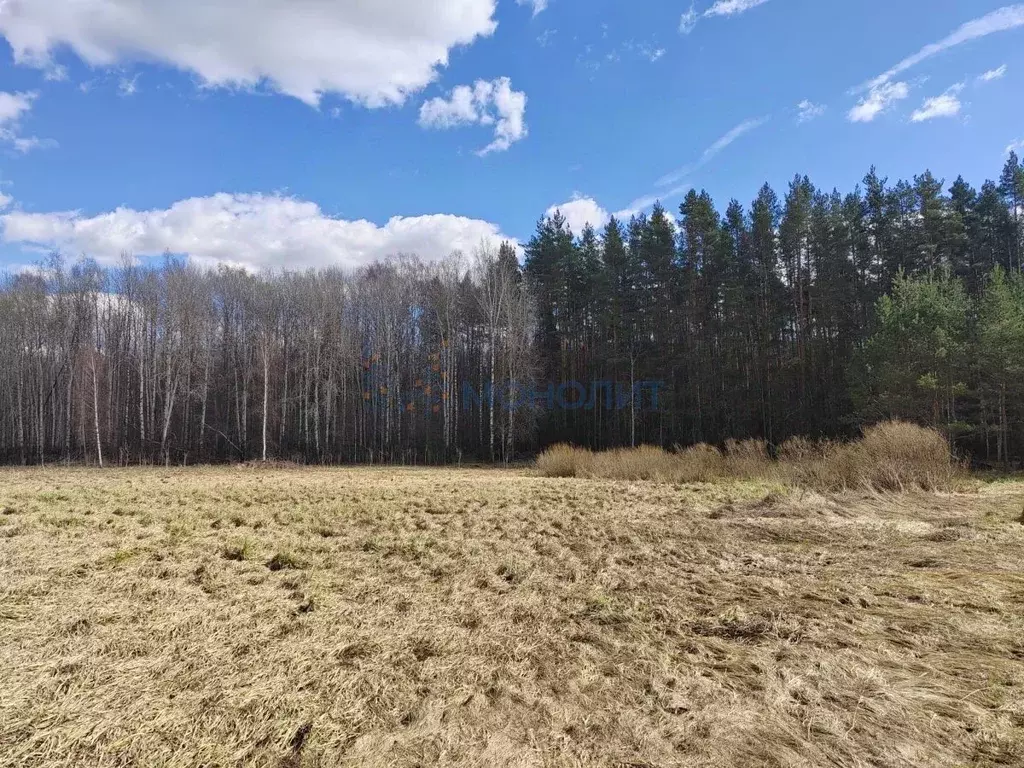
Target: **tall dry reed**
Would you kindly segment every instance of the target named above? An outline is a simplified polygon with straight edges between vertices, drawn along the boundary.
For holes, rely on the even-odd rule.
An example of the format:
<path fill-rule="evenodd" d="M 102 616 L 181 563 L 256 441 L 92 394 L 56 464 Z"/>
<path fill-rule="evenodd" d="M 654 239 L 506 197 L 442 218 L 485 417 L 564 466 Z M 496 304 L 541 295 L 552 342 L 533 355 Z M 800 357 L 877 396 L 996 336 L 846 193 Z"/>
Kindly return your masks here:
<path fill-rule="evenodd" d="M 773 458 L 764 442 L 756 440 L 728 441 L 723 450 L 704 444 L 670 451 L 651 446 L 596 452 L 563 444 L 548 449 L 538 457 L 537 467 L 541 474 L 550 477 L 572 477 L 673 482 L 711 482 L 730 479 L 760 479 L 777 481 L 819 490 L 867 489 L 881 491 L 903 491 L 915 489 L 930 491 L 955 490 L 963 476 L 963 467 L 955 458 L 945 438 L 935 430 L 900 421 L 889 421 L 865 429 L 862 439 L 848 443 L 792 438 L 784 443 Z"/>

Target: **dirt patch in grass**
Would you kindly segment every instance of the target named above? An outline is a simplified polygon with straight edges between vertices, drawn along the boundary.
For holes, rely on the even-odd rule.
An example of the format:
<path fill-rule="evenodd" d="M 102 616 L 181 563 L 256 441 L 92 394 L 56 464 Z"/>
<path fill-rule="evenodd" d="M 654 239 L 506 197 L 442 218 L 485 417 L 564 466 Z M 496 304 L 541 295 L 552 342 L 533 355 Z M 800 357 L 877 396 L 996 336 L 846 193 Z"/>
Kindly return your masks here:
<path fill-rule="evenodd" d="M 538 477 L 530 471 L 262 468 L 1 471 L 0 530 L 0 764 L 24 766 L 478 766 L 1000 766 L 1024 764 L 1024 528 L 1020 522 L 1024 483 L 994 483 L 970 494 L 809 493 L 761 480 L 663 483 Z M 757 450 L 735 448 L 752 467 L 762 460 Z"/>

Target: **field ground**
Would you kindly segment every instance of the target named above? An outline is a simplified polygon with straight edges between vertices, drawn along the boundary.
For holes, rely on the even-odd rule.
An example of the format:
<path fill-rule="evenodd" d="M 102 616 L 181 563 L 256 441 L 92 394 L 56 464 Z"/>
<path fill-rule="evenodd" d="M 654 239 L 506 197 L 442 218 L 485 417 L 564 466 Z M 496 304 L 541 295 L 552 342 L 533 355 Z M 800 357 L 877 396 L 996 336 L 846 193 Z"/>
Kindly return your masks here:
<path fill-rule="evenodd" d="M 1024 483 L 992 483 L 966 495 L 826 496 L 755 483 L 685 485 L 540 478 L 528 470 L 302 469 L 207 468 L 186 470 L 0 469 L 0 764 L 7 766 L 423 766 L 1024 766 Z"/>

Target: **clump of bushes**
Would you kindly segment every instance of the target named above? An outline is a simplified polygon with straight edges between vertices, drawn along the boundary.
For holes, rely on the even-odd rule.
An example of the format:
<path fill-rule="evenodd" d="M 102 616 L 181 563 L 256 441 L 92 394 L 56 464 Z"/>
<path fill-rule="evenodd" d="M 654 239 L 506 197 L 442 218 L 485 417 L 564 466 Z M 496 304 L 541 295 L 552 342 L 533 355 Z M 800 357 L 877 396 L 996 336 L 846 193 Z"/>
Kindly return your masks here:
<path fill-rule="evenodd" d="M 589 461 L 594 454 L 586 449 L 576 448 L 566 444 L 559 444 L 549 448 L 539 455 L 536 461 L 536 466 L 542 475 L 549 477 L 576 477 L 584 460 Z"/>
<path fill-rule="evenodd" d="M 955 458 L 946 439 L 935 430 L 900 421 L 889 421 L 865 429 L 861 439 L 848 443 L 792 438 L 780 446 L 773 458 L 765 442 L 756 440 L 728 441 L 723 449 L 703 444 L 671 451 L 651 446 L 596 452 L 563 444 L 551 447 L 538 457 L 536 466 L 542 475 L 550 477 L 571 477 L 674 482 L 711 482 L 728 479 L 764 479 L 827 491 L 858 489 L 885 491 L 903 491 L 915 489 L 930 491 L 955 490 L 963 476 L 963 467 Z"/>
<path fill-rule="evenodd" d="M 725 456 L 715 448 L 704 444 L 674 451 L 648 445 L 597 452 L 560 443 L 546 450 L 537 458 L 537 467 L 543 475 L 550 477 L 602 478 L 672 482 L 708 482 L 725 476 Z"/>
<path fill-rule="evenodd" d="M 945 438 L 935 430 L 904 422 L 890 421 L 866 429 L 861 440 L 831 448 L 821 460 L 822 465 L 815 473 L 817 484 L 829 490 L 853 488 L 866 488 L 883 491 L 902 491 L 916 489 L 931 491 L 953 490 L 963 476 L 963 467 L 955 458 Z M 798 472 L 802 465 L 796 464 L 795 468 Z"/>

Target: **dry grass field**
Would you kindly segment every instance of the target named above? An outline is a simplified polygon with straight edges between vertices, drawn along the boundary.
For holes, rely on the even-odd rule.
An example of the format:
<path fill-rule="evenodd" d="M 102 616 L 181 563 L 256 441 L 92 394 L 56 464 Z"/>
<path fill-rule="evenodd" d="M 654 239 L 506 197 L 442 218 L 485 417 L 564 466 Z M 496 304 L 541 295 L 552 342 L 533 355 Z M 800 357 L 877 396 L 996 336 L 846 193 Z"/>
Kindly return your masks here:
<path fill-rule="evenodd" d="M 92 469 L 0 470 L 0 766 L 426 766 L 1021 766 L 1024 754 L 1024 483 L 992 483 L 962 494 L 843 492 L 825 495 L 761 481 L 666 483 L 542 477 L 532 470 L 218 468 L 98 470 Z"/>

